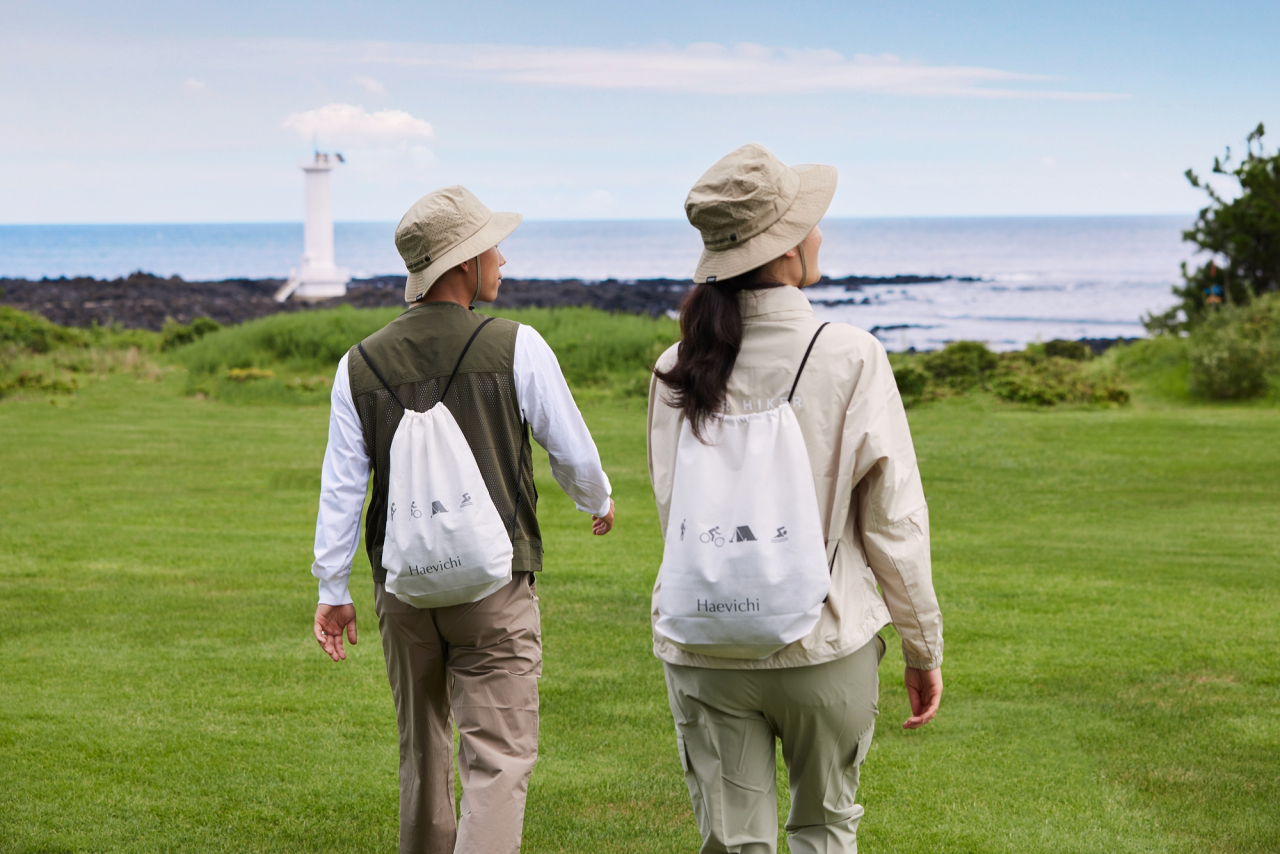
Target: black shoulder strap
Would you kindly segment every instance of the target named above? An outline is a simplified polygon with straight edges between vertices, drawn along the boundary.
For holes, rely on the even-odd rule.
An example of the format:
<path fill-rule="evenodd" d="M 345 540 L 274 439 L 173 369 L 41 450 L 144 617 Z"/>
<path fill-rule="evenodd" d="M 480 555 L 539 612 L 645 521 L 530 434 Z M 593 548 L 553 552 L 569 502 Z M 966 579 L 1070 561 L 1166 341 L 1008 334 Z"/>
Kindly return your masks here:
<path fill-rule="evenodd" d="M 440 396 L 441 401 L 445 397 L 460 367 L 465 356 L 473 342 L 485 325 L 492 321 L 494 317 L 488 317 L 475 329 L 466 343 Z M 402 410 L 407 409 L 368 356 L 361 343 L 357 343 L 357 348 L 360 354 L 374 374 Z"/>
<path fill-rule="evenodd" d="M 363 346 L 361 341 L 357 346 L 358 351 L 368 366 L 402 410 L 407 409 L 368 356 Z"/>
<path fill-rule="evenodd" d="M 791 389 L 787 399 L 788 404 L 791 401 L 801 376 L 818 336 L 829 323 L 825 322 L 820 325 L 809 343 L 801 362 Z"/>
<path fill-rule="evenodd" d="M 495 318 L 489 316 L 475 329 L 462 350 L 453 370 L 440 396 L 441 401 L 445 398 L 468 350 L 482 329 Z"/>

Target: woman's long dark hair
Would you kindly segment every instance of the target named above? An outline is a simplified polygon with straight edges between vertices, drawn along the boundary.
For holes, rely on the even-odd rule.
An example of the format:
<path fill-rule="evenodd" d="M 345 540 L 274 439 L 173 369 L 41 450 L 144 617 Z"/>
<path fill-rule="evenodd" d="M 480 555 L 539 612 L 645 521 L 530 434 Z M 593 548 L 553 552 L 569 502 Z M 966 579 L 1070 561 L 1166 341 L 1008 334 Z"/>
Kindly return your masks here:
<path fill-rule="evenodd" d="M 741 345 L 743 324 L 737 295 L 743 291 L 780 287 L 781 283 L 762 279 L 760 267 L 725 281 L 695 285 L 682 301 L 680 322 L 682 335 L 676 364 L 668 371 L 654 370 L 656 377 L 671 389 L 672 395 L 666 404 L 683 410 L 695 435 L 702 441 L 707 420 L 719 414 L 723 407 L 728 381 Z"/>

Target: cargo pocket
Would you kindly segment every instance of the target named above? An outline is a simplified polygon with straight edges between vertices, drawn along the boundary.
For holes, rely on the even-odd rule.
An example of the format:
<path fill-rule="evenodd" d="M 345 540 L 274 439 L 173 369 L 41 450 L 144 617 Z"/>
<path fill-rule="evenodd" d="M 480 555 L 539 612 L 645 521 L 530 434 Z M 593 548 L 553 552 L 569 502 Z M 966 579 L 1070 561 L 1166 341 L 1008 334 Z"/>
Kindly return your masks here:
<path fill-rule="evenodd" d="M 688 756 L 685 741 L 682 735 L 677 732 L 676 739 L 679 757 L 682 768 L 685 774 L 690 774 L 692 770 Z"/>

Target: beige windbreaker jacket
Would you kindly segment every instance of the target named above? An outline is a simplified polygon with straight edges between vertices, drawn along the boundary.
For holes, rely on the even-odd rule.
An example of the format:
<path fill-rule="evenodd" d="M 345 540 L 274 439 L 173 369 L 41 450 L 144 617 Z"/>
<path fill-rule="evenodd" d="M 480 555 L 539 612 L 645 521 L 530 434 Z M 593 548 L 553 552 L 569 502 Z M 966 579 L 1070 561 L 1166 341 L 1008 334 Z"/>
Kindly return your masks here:
<path fill-rule="evenodd" d="M 943 656 L 942 620 L 931 578 L 928 513 L 904 408 L 884 348 L 873 335 L 848 325 L 832 323 L 819 335 L 792 401 L 811 461 L 822 524 L 829 540 L 838 539 L 829 596 L 813 632 L 763 660 L 744 660 L 707 657 L 680 650 L 654 628 L 654 653 L 659 659 L 673 664 L 722 669 L 762 669 L 807 666 L 834 660 L 865 646 L 880 628 L 892 622 L 901 637 L 906 665 L 924 670 L 940 667 Z M 744 328 L 742 345 L 727 387 L 728 412 L 740 414 L 772 408 L 787 396 L 805 349 L 819 325 L 804 292 L 790 286 L 741 293 Z M 651 383 L 648 412 L 649 469 L 664 538 L 668 521 L 682 411 L 666 404 L 670 391 L 654 377 Z M 673 345 L 656 363 L 664 371 L 676 362 L 677 348 Z M 658 596 L 662 581 L 659 573 L 652 600 L 652 618 L 656 624 Z"/>

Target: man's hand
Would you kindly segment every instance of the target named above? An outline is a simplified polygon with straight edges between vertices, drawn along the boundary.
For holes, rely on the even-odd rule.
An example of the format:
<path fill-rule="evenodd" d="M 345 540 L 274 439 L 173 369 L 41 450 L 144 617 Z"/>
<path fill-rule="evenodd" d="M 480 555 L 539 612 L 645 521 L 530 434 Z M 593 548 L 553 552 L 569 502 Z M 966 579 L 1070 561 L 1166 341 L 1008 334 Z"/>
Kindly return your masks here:
<path fill-rule="evenodd" d="M 317 641 L 325 652 L 336 662 L 347 658 L 343 645 L 342 632 L 345 627 L 348 639 L 353 646 L 357 643 L 356 622 L 356 612 L 353 604 L 334 606 L 319 604 L 316 611 L 313 631 Z"/>
<path fill-rule="evenodd" d="M 602 517 L 592 516 L 592 533 L 598 536 L 602 536 L 610 532 L 614 524 L 615 508 L 613 500 L 611 498 L 607 515 Z"/>
<path fill-rule="evenodd" d="M 906 729 L 915 729 L 923 726 L 933 719 L 938 711 L 943 690 L 943 682 L 940 668 L 925 671 L 907 666 L 904 676 L 904 681 L 909 697 L 912 715 L 902 726 Z"/>

